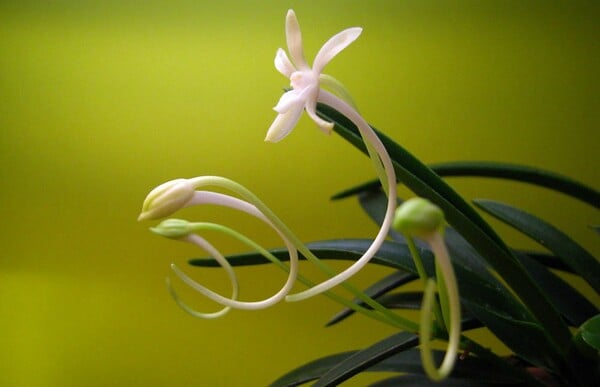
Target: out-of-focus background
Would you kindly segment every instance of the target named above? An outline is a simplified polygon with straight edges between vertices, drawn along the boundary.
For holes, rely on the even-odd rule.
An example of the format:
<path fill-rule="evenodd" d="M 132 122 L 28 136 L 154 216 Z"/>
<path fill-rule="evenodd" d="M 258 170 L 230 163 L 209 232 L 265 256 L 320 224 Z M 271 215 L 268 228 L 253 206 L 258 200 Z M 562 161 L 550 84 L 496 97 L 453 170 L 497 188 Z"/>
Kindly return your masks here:
<path fill-rule="evenodd" d="M 144 197 L 155 186 L 172 178 L 206 175 L 225 175 L 251 188 L 305 241 L 343 237 L 373 237 L 377 231 L 352 200 L 329 202 L 329 195 L 374 177 L 369 161 L 337 136 L 326 137 L 306 117 L 289 137 L 277 145 L 262 142 L 275 113 L 271 110 L 288 83 L 272 66 L 276 48 L 285 46 L 284 21 L 287 8 L 295 9 L 303 29 L 307 58 L 312 58 L 324 41 L 347 26 L 363 26 L 364 34 L 325 69 L 347 85 L 365 117 L 426 162 L 457 160 L 493 160 L 542 166 L 598 187 L 598 163 L 600 15 L 598 2 L 498 1 L 479 2 L 391 1 L 74 1 L 2 1 L 0 11 L 0 386 L 109 386 L 265 385 L 291 368 L 326 354 L 359 348 L 393 331 L 359 316 L 331 329 L 322 326 L 339 307 L 323 297 L 258 312 L 235 311 L 220 320 L 205 321 L 192 318 L 176 306 L 164 288 L 170 262 L 176 262 L 200 281 L 228 293 L 224 274 L 219 270 L 186 268 L 186 258 L 204 255 L 192 247 L 155 236 L 147 230 L 155 222 L 135 222 Z M 468 197 L 496 198 L 524 207 L 562 227 L 594 253 L 599 253 L 598 238 L 585 226 L 598 221 L 598 212 L 560 195 L 518 184 L 481 180 L 473 184 L 457 178 L 451 183 Z M 212 219 L 245 231 L 271 248 L 282 244 L 273 233 L 240 214 L 213 208 L 185 210 L 177 215 L 194 220 Z M 267 266 L 240 269 L 243 300 L 266 296 L 280 287 L 286 276 Z M 185 300 L 196 307 L 212 311 L 216 307 L 175 283 Z M 388 271 L 371 267 L 353 281 L 362 287 Z M 208 235 L 227 254 L 245 249 L 218 235 Z M 534 246 L 524 239 L 508 234 L 517 245 Z M 307 264 L 302 266 L 303 273 L 316 274 Z M 360 385 L 369 379 L 358 379 L 348 385 Z"/>

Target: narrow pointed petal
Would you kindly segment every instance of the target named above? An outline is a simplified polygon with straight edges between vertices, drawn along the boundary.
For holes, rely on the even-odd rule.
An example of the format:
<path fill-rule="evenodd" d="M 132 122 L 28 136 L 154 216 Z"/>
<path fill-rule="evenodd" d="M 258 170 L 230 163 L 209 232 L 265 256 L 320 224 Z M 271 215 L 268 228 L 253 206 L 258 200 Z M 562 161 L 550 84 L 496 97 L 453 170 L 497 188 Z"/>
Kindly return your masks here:
<path fill-rule="evenodd" d="M 286 37 L 288 49 L 292 61 L 299 70 L 307 70 L 310 68 L 305 59 L 302 44 L 302 39 L 300 27 L 294 11 L 290 9 L 287 14 L 286 19 Z"/>
<path fill-rule="evenodd" d="M 330 122 L 324 120 L 319 117 L 316 113 L 316 106 L 311 106 L 307 105 L 306 107 L 306 111 L 309 116 L 325 134 L 331 134 L 334 124 Z"/>
<path fill-rule="evenodd" d="M 265 138 L 265 141 L 270 142 L 277 142 L 281 140 L 287 136 L 292 130 L 295 126 L 299 120 L 303 111 L 302 105 L 298 107 L 289 110 L 285 113 L 278 115 L 274 121 L 269 129 Z"/>
<path fill-rule="evenodd" d="M 345 30 L 337 34 L 328 40 L 321 48 L 317 54 L 313 63 L 313 71 L 316 73 L 320 73 L 328 62 L 350 44 L 359 37 L 363 29 L 359 27 L 354 27 Z"/>
<path fill-rule="evenodd" d="M 276 69 L 287 78 L 290 78 L 291 74 L 296 71 L 294 66 L 287 56 L 287 55 L 283 49 L 279 48 L 277 51 L 274 62 Z"/>
<path fill-rule="evenodd" d="M 292 109 L 299 106 L 304 104 L 303 101 L 302 96 L 294 90 L 290 90 L 282 95 L 278 103 L 273 109 L 278 113 L 283 114 Z"/>

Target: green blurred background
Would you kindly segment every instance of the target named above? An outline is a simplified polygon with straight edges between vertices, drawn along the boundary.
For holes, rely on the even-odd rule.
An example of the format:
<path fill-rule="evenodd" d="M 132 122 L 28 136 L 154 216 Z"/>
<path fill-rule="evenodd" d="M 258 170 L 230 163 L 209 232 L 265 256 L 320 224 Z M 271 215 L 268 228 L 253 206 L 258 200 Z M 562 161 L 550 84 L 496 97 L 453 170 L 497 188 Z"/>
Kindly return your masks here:
<path fill-rule="evenodd" d="M 329 195 L 374 177 L 368 160 L 335 135 L 327 138 L 306 117 L 286 140 L 275 145 L 262 142 L 286 80 L 272 67 L 275 50 L 285 44 L 284 19 L 287 8 L 295 8 L 303 29 L 307 56 L 311 59 L 323 42 L 345 27 L 363 26 L 364 34 L 325 69 L 347 85 L 365 117 L 427 162 L 454 160 L 498 160 L 542 166 L 596 186 L 599 180 L 598 161 L 600 15 L 598 2 L 467 1 L 461 2 L 405 1 L 64 1 L 2 1 L 0 7 L 0 386 L 109 386 L 264 385 L 293 367 L 326 354 L 362 347 L 393 332 L 385 326 L 357 317 L 333 329 L 322 326 L 339 307 L 322 297 L 257 312 L 234 311 L 220 320 L 202 321 L 185 314 L 171 300 L 163 284 L 171 261 L 184 266 L 187 258 L 203 254 L 190 246 L 153 236 L 136 218 L 147 191 L 169 179 L 209 174 L 227 176 L 251 188 L 304 240 L 374 236 L 377 231 L 352 200 L 330 203 Z M 456 178 L 451 183 L 466 196 L 495 198 L 524 207 L 562 227 L 594 253 L 600 252 L 598 240 L 585 225 L 598 222 L 598 212 L 559 195 L 520 184 L 483 180 L 473 184 Z M 280 246 L 276 236 L 243 215 L 213 209 L 189 209 L 178 215 L 193 219 L 217 220 L 257 237 L 265 246 Z M 264 297 L 284 283 L 285 276 L 272 267 L 241 268 L 242 298 Z M 197 279 L 227 293 L 225 278 L 219 269 L 189 270 Z M 388 271 L 371 267 L 353 281 L 362 287 Z M 215 308 L 177 283 L 184 298 L 198 308 Z M 217 235 L 208 236 L 228 254 L 244 248 Z M 516 245 L 531 246 L 527 241 L 498 226 Z M 348 385 L 360 385 L 368 379 L 360 378 Z M 301 270 L 316 274 L 307 264 Z"/>

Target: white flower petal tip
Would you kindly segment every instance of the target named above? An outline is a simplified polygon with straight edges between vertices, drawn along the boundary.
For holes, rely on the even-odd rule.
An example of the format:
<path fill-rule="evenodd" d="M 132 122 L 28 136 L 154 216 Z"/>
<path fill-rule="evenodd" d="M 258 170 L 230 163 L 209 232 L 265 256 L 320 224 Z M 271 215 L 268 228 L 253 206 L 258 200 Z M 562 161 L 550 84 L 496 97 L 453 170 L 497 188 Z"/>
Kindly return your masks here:
<path fill-rule="evenodd" d="M 302 38 L 300 26 L 294 11 L 290 9 L 286 16 L 286 36 L 288 51 L 291 57 L 291 60 L 297 69 L 302 70 L 309 70 L 310 68 L 305 59 L 302 43 Z"/>
<path fill-rule="evenodd" d="M 138 218 L 138 221 L 157 219 L 163 218 L 172 214 L 185 206 L 193 197 L 195 189 L 191 182 L 186 179 L 175 179 L 160 185 L 153 189 L 147 196 L 144 201 L 141 212 Z"/>
<path fill-rule="evenodd" d="M 320 73 L 327 63 L 328 63 L 338 54 L 358 38 L 362 32 L 362 28 L 358 27 L 353 27 L 342 31 L 331 38 L 323 45 L 317 54 L 313 63 L 313 71 Z"/>
<path fill-rule="evenodd" d="M 288 135 L 289 135 L 299 120 L 303 111 L 302 105 L 297 105 L 297 106 L 289 110 L 284 113 L 278 115 L 273 122 L 271 126 L 267 132 L 265 139 L 266 142 L 279 142 Z"/>
<path fill-rule="evenodd" d="M 296 71 L 294 66 L 289 59 L 287 55 L 283 49 L 279 48 L 276 53 L 274 61 L 275 66 L 278 71 L 283 75 L 288 78 L 290 77 L 292 73 Z"/>

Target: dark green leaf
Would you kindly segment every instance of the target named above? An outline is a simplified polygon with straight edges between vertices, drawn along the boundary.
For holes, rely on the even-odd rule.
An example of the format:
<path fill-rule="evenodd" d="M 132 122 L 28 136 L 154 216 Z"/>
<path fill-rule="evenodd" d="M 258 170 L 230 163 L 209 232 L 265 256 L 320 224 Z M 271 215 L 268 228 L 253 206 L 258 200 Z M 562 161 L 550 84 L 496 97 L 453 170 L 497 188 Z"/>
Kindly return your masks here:
<path fill-rule="evenodd" d="M 458 380 L 453 378 L 449 378 L 439 382 L 433 381 L 423 375 L 416 375 L 409 374 L 405 375 L 388 378 L 372 384 L 370 384 L 370 387 L 459 387 L 500 387 L 523 386 L 525 385 L 522 381 L 508 382 L 491 382 L 463 379 Z"/>
<path fill-rule="evenodd" d="M 597 208 L 600 208 L 600 193 L 594 189 L 570 178 L 546 170 L 520 165 L 494 162 L 482 161 L 461 161 L 436 164 L 428 166 L 441 177 L 475 177 L 498 178 L 511 180 L 536 185 L 563 193 L 587 203 Z M 339 199 L 375 189 L 381 186 L 379 180 L 374 180 L 355 187 L 348 189 L 333 196 L 333 199 Z"/>
<path fill-rule="evenodd" d="M 398 287 L 411 282 L 419 277 L 412 273 L 399 271 L 391 274 L 378 281 L 365 290 L 364 293 L 372 298 L 376 298 Z M 345 319 L 354 313 L 353 309 L 345 308 L 334 316 L 325 326 L 331 326 Z M 356 297 L 352 302 L 363 306 L 366 304 Z"/>
<path fill-rule="evenodd" d="M 392 309 L 407 309 L 418 310 L 421 308 L 421 304 L 423 296 L 423 292 L 417 291 L 408 291 L 404 292 L 397 292 L 385 294 L 377 298 L 377 301 L 387 308 Z"/>
<path fill-rule="evenodd" d="M 582 339 L 586 342 L 586 344 L 593 348 L 597 351 L 600 351 L 600 315 L 597 315 L 587 321 L 581 326 L 580 331 Z"/>
<path fill-rule="evenodd" d="M 533 337 L 541 337 L 539 327 L 531 324 L 522 324 L 528 320 L 528 315 L 523 305 L 516 300 L 508 289 L 494 276 L 489 272 L 488 267 L 483 259 L 465 239 L 452 228 L 447 228 L 445 232 L 445 238 L 457 277 L 462 302 L 466 309 L 472 313 L 477 321 L 482 323 L 490 328 L 494 334 L 516 353 L 536 364 L 540 364 L 544 357 L 539 355 L 540 351 L 540 346 L 531 346 L 518 338 L 522 335 L 530 335 L 533 331 Z M 381 224 L 385 213 L 385 206 L 387 199 L 383 192 L 379 189 L 359 194 L 359 202 L 368 214 L 377 224 Z M 493 320 L 497 318 L 496 314 L 486 312 L 490 307 L 506 318 L 516 321 L 512 330 L 507 329 L 507 324 L 498 324 Z M 400 243 L 404 243 L 404 237 L 397 233 L 390 233 L 392 237 Z"/>
<path fill-rule="evenodd" d="M 527 313 L 502 284 L 486 271 L 469 253 L 468 244 L 455 250 L 455 246 L 448 246 L 452 257 L 463 305 L 476 318 L 491 329 L 493 333 L 516 353 L 537 365 L 543 357 L 539 353 L 547 353 L 544 342 L 532 347 L 529 342 L 521 341 L 519 337 L 525 335 L 534 338 L 540 338 L 538 325 L 527 321 Z M 356 260 L 369 248 L 371 240 L 339 240 L 314 242 L 307 245 L 316 255 L 323 259 Z M 386 241 L 370 262 L 417 274 L 414 263 L 406 245 L 400 242 Z M 271 263 L 258 253 L 250 253 L 228 257 L 228 261 L 234 266 Z M 429 250 L 421 249 L 420 253 L 428 276 L 434 277 L 433 256 Z M 214 260 L 210 259 L 192 259 L 189 264 L 199 266 L 220 266 Z M 271 250 L 282 261 L 289 259 L 286 249 Z M 503 324 L 496 324 L 494 320 L 498 318 L 498 313 L 504 320 Z M 509 327 L 508 321 L 515 321 L 514 326 Z M 493 309 L 497 313 L 487 313 L 487 309 Z"/>
<path fill-rule="evenodd" d="M 485 211 L 525 234 L 548 249 L 559 257 L 579 275 L 587 281 L 596 292 L 600 292 L 600 264 L 594 257 L 565 234 L 553 226 L 537 217 L 526 212 L 506 204 L 494 201 L 481 199 L 473 201 L 476 205 Z"/>
<path fill-rule="evenodd" d="M 520 380 L 513 372 L 507 372 L 506 368 L 500 369 L 491 365 L 482 359 L 473 356 L 469 356 L 457 361 L 449 380 L 458 383 L 473 381 L 492 383 L 503 383 L 507 385 Z M 276 387 L 291 386 L 297 386 L 317 379 L 324 375 L 331 369 L 342 362 L 359 353 L 359 351 L 351 351 L 328 356 L 308 363 L 290 372 L 273 382 L 272 386 Z M 424 376 L 420 356 L 420 351 L 415 348 L 411 348 L 389 357 L 363 370 L 365 372 L 404 372 Z M 443 360 L 444 352 L 435 350 L 433 354 L 434 361 L 439 363 Z M 511 368 L 506 362 L 507 367 Z"/>
<path fill-rule="evenodd" d="M 358 351 L 351 351 L 337 354 L 324 357 L 306 364 L 293 370 L 282 376 L 271 384 L 272 387 L 288 387 L 297 386 L 313 380 L 317 379 L 326 372 Z"/>
<path fill-rule="evenodd" d="M 524 254 L 517 253 L 517 257 L 531 276 L 535 279 L 537 284 L 548 294 L 550 300 L 560 312 L 571 326 L 578 327 L 585 321 L 598 313 L 598 309 L 580 293 L 562 279 L 550 271 L 544 266 L 528 256 Z"/>
<path fill-rule="evenodd" d="M 546 342 L 552 343 L 549 348 L 544 349 L 559 363 L 565 359 L 564 349 L 570 341 L 571 334 L 558 313 L 548 301 L 543 293 L 533 282 L 504 243 L 476 211 L 467 203 L 434 172 L 399 145 L 381 133 L 376 132 L 393 160 L 398 179 L 418 195 L 430 200 L 441 208 L 450 224 L 486 259 L 515 292 L 543 327 L 545 338 L 537 348 L 542 348 Z M 340 113 L 325 105 L 318 105 L 318 111 L 322 117 L 335 124 L 334 130 L 353 145 L 366 153 L 364 143 L 355 125 Z M 532 318 L 528 316 L 527 320 L 534 322 Z"/>
<path fill-rule="evenodd" d="M 414 347 L 418 345 L 419 341 L 417 335 L 405 332 L 400 332 L 354 354 L 332 368 L 318 380 L 313 387 L 335 386 L 368 368 L 394 355 Z"/>
<path fill-rule="evenodd" d="M 313 253 L 321 259 L 351 260 L 356 261 L 368 248 L 372 244 L 372 240 L 360 239 L 343 239 L 336 240 L 313 242 L 306 245 Z M 371 261 L 373 263 L 390 267 L 397 269 L 414 273 L 416 270 L 409 251 L 405 244 L 389 241 L 385 241 Z M 232 266 L 243 266 L 272 263 L 258 253 L 253 252 L 244 254 L 234 255 L 227 257 Z M 215 267 L 220 266 L 213 258 L 197 258 L 189 260 L 189 264 L 194 266 Z M 289 260 L 288 251 L 282 248 L 270 250 L 274 255 L 283 262 Z M 425 260 L 429 262 L 427 269 L 433 272 L 431 252 L 423 249 L 420 252 Z M 305 259 L 301 255 L 299 259 Z"/>
<path fill-rule="evenodd" d="M 516 255 L 520 254 L 524 254 L 537 262 L 550 269 L 553 269 L 569 273 L 574 274 L 573 270 L 563 262 L 563 260 L 551 254 L 536 251 L 522 250 L 514 250 Z"/>

